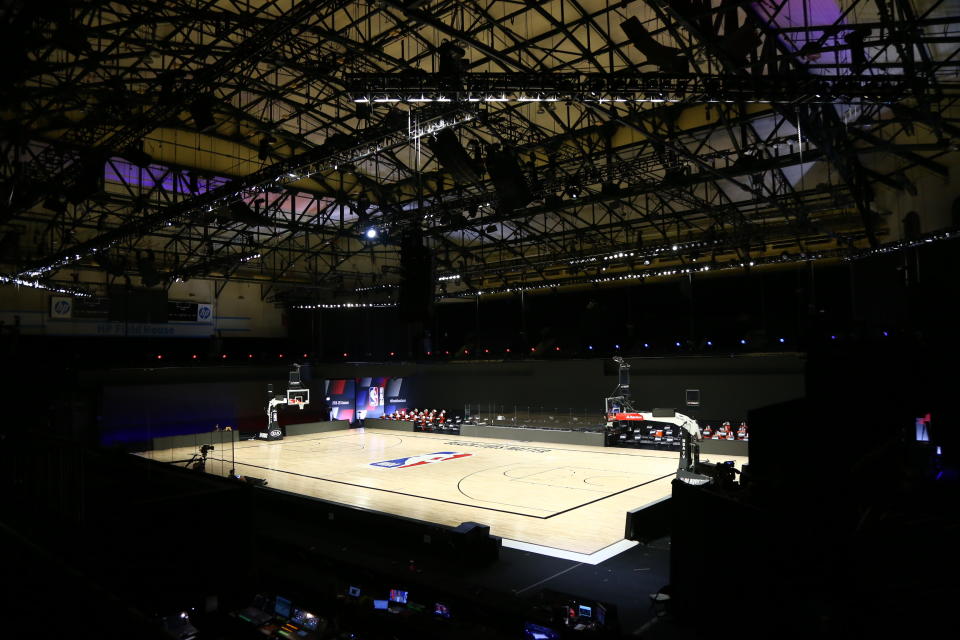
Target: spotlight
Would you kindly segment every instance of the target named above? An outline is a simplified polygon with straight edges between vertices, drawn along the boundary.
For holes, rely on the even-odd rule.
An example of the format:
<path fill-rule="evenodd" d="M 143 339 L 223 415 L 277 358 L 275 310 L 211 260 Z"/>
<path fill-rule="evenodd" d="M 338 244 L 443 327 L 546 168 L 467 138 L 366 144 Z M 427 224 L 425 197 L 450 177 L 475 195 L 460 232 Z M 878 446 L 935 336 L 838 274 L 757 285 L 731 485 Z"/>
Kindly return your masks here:
<path fill-rule="evenodd" d="M 510 348 L 506 348 L 506 353 L 510 353 L 511 352 Z"/>
<path fill-rule="evenodd" d="M 588 345 L 588 350 L 593 350 L 593 346 L 592 345 Z"/>
<path fill-rule="evenodd" d="M 675 345 L 676 347 L 680 347 L 681 346 L 681 342 L 677 341 L 676 340 Z"/>
<path fill-rule="evenodd" d="M 366 230 L 365 234 L 366 238 L 370 239 L 374 239 L 378 237 L 378 232 L 376 228 L 375 227 L 371 227 Z"/>
<path fill-rule="evenodd" d="M 279 356 L 278 357 L 282 359 L 284 356 L 285 355 L 281 353 L 277 355 Z"/>
<path fill-rule="evenodd" d="M 619 344 L 615 344 L 614 346 L 616 350 L 619 350 L 620 349 L 620 345 Z"/>
<path fill-rule="evenodd" d="M 248 354 L 248 358 L 251 359 L 253 358 L 253 354 Z"/>
<path fill-rule="evenodd" d="M 741 345 L 743 345 L 747 344 L 747 340 L 745 339 L 741 339 L 740 342 Z"/>
<path fill-rule="evenodd" d="M 579 187 L 575 185 L 568 185 L 565 190 L 564 193 L 570 197 L 575 199 L 580 195 L 581 191 Z"/>
<path fill-rule="evenodd" d="M 159 353 L 156 357 L 156 359 L 161 360 L 163 359 L 163 356 L 160 354 Z"/>
<path fill-rule="evenodd" d="M 197 359 L 197 355 L 195 354 L 193 354 L 192 357 L 192 359 Z"/>
<path fill-rule="evenodd" d="M 485 229 L 485 232 L 490 233 L 496 232 L 497 230 L 497 226 L 493 224 L 490 224 L 492 225 L 488 225 Z"/>
<path fill-rule="evenodd" d="M 395 352 L 391 352 L 393 351 L 389 352 L 389 354 L 391 357 L 395 356 Z"/>
<path fill-rule="evenodd" d="M 645 343 L 643 344 L 644 348 L 649 348 L 649 343 Z"/>
<path fill-rule="evenodd" d="M 226 359 L 227 358 L 227 354 L 222 354 L 222 359 Z"/>
<path fill-rule="evenodd" d="M 785 342 L 785 339 L 781 337 L 778 341 L 780 342 L 778 343 L 782 343 L 781 344 Z"/>
<path fill-rule="evenodd" d="M 709 346 L 713 346 L 713 345 L 712 341 L 708 340 L 707 342 L 706 340 L 706 345 Z"/>
<path fill-rule="evenodd" d="M 346 352 L 342 353 L 343 357 L 348 357 L 349 354 Z"/>

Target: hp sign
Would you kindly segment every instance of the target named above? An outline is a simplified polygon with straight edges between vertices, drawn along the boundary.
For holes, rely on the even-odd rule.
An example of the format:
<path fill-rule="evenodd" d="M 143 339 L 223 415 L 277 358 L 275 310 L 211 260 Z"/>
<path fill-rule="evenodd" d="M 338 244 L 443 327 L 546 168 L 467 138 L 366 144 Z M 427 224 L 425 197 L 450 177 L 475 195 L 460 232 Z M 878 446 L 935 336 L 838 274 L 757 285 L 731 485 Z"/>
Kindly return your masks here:
<path fill-rule="evenodd" d="M 211 305 L 207 304 L 199 304 L 197 310 L 197 320 L 204 322 L 212 320 L 212 309 Z"/>
<path fill-rule="evenodd" d="M 72 316 L 72 299 L 69 297 L 55 296 L 50 298 L 50 317 L 56 319 L 70 319 Z"/>

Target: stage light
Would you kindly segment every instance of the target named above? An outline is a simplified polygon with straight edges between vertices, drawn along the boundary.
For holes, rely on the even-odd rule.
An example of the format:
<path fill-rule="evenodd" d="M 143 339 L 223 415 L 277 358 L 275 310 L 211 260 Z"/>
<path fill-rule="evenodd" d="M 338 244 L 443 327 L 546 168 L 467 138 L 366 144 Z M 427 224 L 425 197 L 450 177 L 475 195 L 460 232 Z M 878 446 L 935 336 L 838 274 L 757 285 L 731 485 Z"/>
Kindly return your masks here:
<path fill-rule="evenodd" d="M 366 230 L 365 234 L 366 238 L 370 239 L 374 239 L 378 237 L 378 232 L 376 228 L 375 227 L 371 227 Z"/>
<path fill-rule="evenodd" d="M 531 347 L 530 350 L 531 352 L 535 352 L 536 350 L 536 348 L 535 347 Z"/>
<path fill-rule="evenodd" d="M 449 355 L 451 353 L 448 351 L 444 351 L 445 355 Z"/>
<path fill-rule="evenodd" d="M 303 358 L 308 358 L 308 354 L 306 353 L 304 353 L 303 356 Z"/>
<path fill-rule="evenodd" d="M 643 344 L 644 348 L 649 348 L 649 343 L 645 343 Z"/>
<path fill-rule="evenodd" d="M 506 353 L 510 353 L 512 351 L 508 348 L 504 351 L 506 351 Z"/>
<path fill-rule="evenodd" d="M 741 345 L 743 345 L 747 344 L 747 340 L 745 339 L 741 339 L 740 342 Z"/>
<path fill-rule="evenodd" d="M 469 350 L 466 350 L 465 348 L 464 353 L 465 355 L 469 355 Z"/>
<path fill-rule="evenodd" d="M 678 348 L 679 347 L 681 346 L 681 342 L 677 341 L 676 340 L 675 344 Z"/>
<path fill-rule="evenodd" d="M 489 349 L 484 349 L 484 353 L 489 353 Z"/>
<path fill-rule="evenodd" d="M 497 230 L 497 226 L 493 224 L 490 224 L 485 228 L 485 232 L 490 233 L 496 232 Z"/>
<path fill-rule="evenodd" d="M 427 353 L 428 356 L 432 355 L 432 353 L 433 352 L 429 351 Z"/>
<path fill-rule="evenodd" d="M 887 331 L 883 331 L 882 334 L 884 337 L 888 337 L 888 335 L 889 335 Z"/>
<path fill-rule="evenodd" d="M 159 354 L 155 357 L 159 360 L 162 360 L 163 358 L 164 357 L 160 354 Z"/>
<path fill-rule="evenodd" d="M 614 345 L 615 349 L 619 350 L 620 349 L 620 345 L 618 344 L 616 344 Z"/>
<path fill-rule="evenodd" d="M 780 339 L 779 337 L 779 343 L 781 343 L 781 344 L 785 342 L 785 339 L 781 337 Z"/>
<path fill-rule="evenodd" d="M 248 358 L 253 358 L 253 354 L 248 354 Z"/>
<path fill-rule="evenodd" d="M 192 359 L 197 359 L 197 355 L 195 354 L 193 354 L 192 357 Z"/>
<path fill-rule="evenodd" d="M 222 359 L 226 359 L 227 358 L 227 354 L 222 354 Z"/>
<path fill-rule="evenodd" d="M 588 350 L 593 350 L 593 346 L 592 345 L 588 345 Z"/>
<path fill-rule="evenodd" d="M 389 352 L 389 354 L 391 357 L 395 356 L 395 352 L 391 352 L 393 351 Z"/>
<path fill-rule="evenodd" d="M 343 357 L 348 357 L 349 354 L 346 352 L 342 353 Z"/>
<path fill-rule="evenodd" d="M 709 346 L 713 346 L 713 345 L 712 341 L 708 340 L 707 342 L 706 340 L 706 345 Z"/>
<path fill-rule="evenodd" d="M 835 340 L 836 339 L 836 335 L 831 335 L 831 340 Z"/>
<path fill-rule="evenodd" d="M 284 354 L 280 353 L 282 354 L 278 354 L 278 357 L 282 359 L 284 356 Z"/>

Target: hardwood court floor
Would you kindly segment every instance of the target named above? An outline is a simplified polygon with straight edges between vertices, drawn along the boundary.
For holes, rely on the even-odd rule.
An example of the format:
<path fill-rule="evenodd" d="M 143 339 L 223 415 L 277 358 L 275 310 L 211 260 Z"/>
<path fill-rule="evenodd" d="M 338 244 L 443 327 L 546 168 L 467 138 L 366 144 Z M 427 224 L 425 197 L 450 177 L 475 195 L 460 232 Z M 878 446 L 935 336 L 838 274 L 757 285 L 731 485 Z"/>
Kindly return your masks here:
<path fill-rule="evenodd" d="M 626 512 L 670 495 L 670 482 L 676 471 L 679 453 L 673 452 L 552 444 L 370 429 L 353 429 L 288 437 L 281 441 L 240 441 L 235 446 L 235 473 L 266 479 L 273 488 L 445 525 L 471 521 L 489 525 L 492 534 L 509 539 L 589 555 L 623 539 Z M 230 467 L 230 450 L 210 452 L 206 471 L 225 475 Z M 177 448 L 140 454 L 163 462 L 189 458 L 197 448 Z M 738 468 L 745 458 L 710 456 L 711 461 L 734 460 Z"/>

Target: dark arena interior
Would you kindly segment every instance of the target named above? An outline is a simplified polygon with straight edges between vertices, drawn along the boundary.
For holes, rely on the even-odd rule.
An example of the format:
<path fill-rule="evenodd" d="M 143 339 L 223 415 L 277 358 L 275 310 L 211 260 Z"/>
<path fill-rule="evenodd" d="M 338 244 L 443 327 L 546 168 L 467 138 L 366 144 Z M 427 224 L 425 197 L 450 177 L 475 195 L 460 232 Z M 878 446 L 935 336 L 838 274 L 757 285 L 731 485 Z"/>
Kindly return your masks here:
<path fill-rule="evenodd" d="M 960 204 L 960 4 L 941 0 L 511 0 L 131 0 L 6 0 L 0 4 L 4 72 L 0 87 L 0 362 L 3 368 L 0 470 L 3 638 L 347 639 L 866 638 L 941 635 L 960 593 L 957 390 Z"/>

